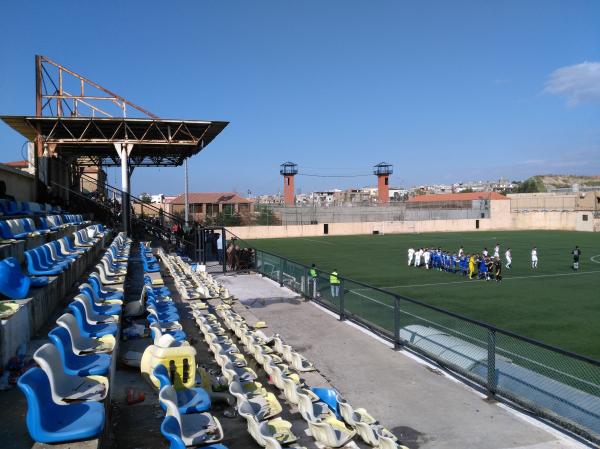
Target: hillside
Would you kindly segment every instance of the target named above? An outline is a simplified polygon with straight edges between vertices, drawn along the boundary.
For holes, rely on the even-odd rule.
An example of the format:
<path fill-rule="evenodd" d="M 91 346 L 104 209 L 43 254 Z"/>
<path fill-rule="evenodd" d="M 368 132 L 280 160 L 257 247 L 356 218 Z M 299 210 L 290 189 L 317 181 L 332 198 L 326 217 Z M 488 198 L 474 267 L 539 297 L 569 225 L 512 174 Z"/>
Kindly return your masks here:
<path fill-rule="evenodd" d="M 578 184 L 582 186 L 589 185 L 600 185 L 600 175 L 592 176 L 564 175 L 549 174 L 547 175 L 534 176 L 544 185 L 545 189 L 570 188 L 574 184 Z"/>

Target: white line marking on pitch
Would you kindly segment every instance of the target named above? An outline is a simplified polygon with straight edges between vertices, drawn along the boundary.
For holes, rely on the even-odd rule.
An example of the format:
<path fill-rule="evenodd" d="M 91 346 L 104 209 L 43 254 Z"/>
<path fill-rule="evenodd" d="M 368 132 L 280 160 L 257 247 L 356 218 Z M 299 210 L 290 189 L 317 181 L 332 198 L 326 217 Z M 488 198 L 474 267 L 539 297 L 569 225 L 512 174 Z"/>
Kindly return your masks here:
<path fill-rule="evenodd" d="M 594 255 L 596 256 L 592 256 L 590 259 L 592 262 L 600 264 L 600 255 Z"/>
<path fill-rule="evenodd" d="M 308 238 L 301 238 L 302 240 L 306 240 L 318 243 L 333 245 L 333 243 L 319 240 Z"/>
<path fill-rule="evenodd" d="M 503 277 L 503 282 L 509 280 L 552 277 L 563 276 L 585 275 L 589 274 L 600 273 L 600 271 L 587 271 L 585 272 L 561 273 L 535 275 L 525 276 Z M 470 283 L 476 283 L 477 280 L 467 280 L 463 281 L 444 282 L 438 283 L 416 284 L 401 285 L 391 286 L 382 286 L 378 288 L 387 289 L 401 288 L 418 287 L 437 286 L 444 285 L 461 284 Z M 367 289 L 360 289 L 363 290 L 369 290 Z"/>

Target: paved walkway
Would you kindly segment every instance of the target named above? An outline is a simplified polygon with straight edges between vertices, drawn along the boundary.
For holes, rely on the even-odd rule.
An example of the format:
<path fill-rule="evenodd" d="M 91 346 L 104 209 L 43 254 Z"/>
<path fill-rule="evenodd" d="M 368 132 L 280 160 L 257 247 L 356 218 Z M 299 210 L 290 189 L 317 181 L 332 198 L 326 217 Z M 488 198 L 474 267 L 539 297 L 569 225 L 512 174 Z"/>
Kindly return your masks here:
<path fill-rule="evenodd" d="M 234 275 L 219 278 L 234 296 L 240 299 L 235 308 L 251 322 L 264 319 L 269 326 L 265 333 L 279 333 L 287 343 L 314 363 L 322 375 L 356 407 L 364 407 L 389 428 L 411 449 L 472 449 L 549 449 L 585 447 L 534 420 L 496 403 L 490 403 L 474 390 L 405 352 L 395 352 L 385 343 L 375 338 L 348 322 L 342 322 L 321 308 L 300 298 L 294 293 L 259 275 Z"/>

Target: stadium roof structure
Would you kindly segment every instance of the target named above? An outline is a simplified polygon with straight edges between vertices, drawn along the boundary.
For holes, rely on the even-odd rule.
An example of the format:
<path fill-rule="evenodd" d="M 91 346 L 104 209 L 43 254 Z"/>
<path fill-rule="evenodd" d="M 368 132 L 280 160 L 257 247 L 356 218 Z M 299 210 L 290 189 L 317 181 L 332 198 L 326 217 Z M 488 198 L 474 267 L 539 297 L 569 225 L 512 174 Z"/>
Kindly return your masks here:
<path fill-rule="evenodd" d="M 42 116 L 0 116 L 3 121 L 30 141 L 35 141 L 37 137 L 41 137 L 43 143 L 47 145 L 48 155 L 60 155 L 82 166 L 117 166 L 121 164 L 115 145 L 126 144 L 131 146 L 129 157 L 130 166 L 180 166 L 185 159 L 198 153 L 208 145 L 229 123 L 224 121 L 179 120 L 150 118 Z"/>
<path fill-rule="evenodd" d="M 201 203 L 224 204 L 233 204 L 244 203 L 248 204 L 254 202 L 251 200 L 232 192 L 190 192 L 188 195 L 188 202 L 194 204 Z M 172 204 L 184 204 L 184 194 L 180 194 L 169 202 Z"/>
<path fill-rule="evenodd" d="M 229 123 L 225 121 L 163 119 L 86 77 L 42 55 L 35 55 L 35 115 L 27 116 L 0 115 L 3 121 L 35 145 L 34 158 L 35 184 L 37 192 L 40 183 L 64 185 L 52 179 L 51 159 L 62 159 L 66 164 L 59 170 L 77 172 L 86 167 L 106 167 L 121 165 L 121 197 L 123 230 L 130 234 L 130 179 L 134 168 L 142 166 L 169 167 L 182 165 L 187 159 L 203 150 Z M 39 164 L 43 157 L 49 163 Z"/>
<path fill-rule="evenodd" d="M 467 192 L 463 193 L 435 194 L 423 195 L 419 195 L 412 197 L 408 200 L 408 203 L 444 202 L 461 201 L 491 200 L 507 200 L 509 199 L 505 196 L 496 192 Z"/>

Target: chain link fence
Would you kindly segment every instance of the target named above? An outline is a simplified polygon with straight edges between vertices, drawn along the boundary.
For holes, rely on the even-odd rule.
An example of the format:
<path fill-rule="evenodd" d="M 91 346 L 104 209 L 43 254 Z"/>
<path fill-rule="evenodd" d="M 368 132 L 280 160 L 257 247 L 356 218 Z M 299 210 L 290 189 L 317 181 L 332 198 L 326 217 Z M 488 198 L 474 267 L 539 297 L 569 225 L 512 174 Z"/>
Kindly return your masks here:
<path fill-rule="evenodd" d="M 341 283 L 338 289 L 330 284 L 330 274 L 319 270 L 316 278 L 309 277 L 309 267 L 265 251 L 256 250 L 256 266 L 258 272 L 337 313 L 340 318 L 354 321 L 393 343 L 396 348 L 405 347 L 426 357 L 481 386 L 492 397 L 496 396 L 510 400 L 555 423 L 595 443 L 600 445 L 600 361 L 563 350 L 427 304 L 339 276 Z"/>

